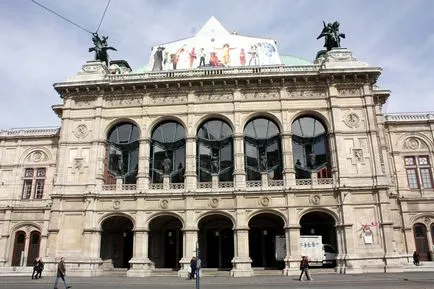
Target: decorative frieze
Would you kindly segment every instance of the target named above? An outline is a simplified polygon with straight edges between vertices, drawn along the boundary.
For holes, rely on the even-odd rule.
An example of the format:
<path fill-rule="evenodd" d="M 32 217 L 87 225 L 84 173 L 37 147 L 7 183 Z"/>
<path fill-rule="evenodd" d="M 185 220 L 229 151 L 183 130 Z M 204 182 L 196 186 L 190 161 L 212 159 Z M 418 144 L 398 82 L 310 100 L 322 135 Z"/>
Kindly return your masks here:
<path fill-rule="evenodd" d="M 151 95 L 151 98 L 150 103 L 153 104 L 173 104 L 186 103 L 187 101 L 187 95 Z"/>
<path fill-rule="evenodd" d="M 233 94 L 228 92 L 226 93 L 215 93 L 209 92 L 207 93 L 201 93 L 196 96 L 197 103 L 198 102 L 203 102 L 207 103 L 212 102 L 221 102 L 232 101 L 233 99 Z"/>
<path fill-rule="evenodd" d="M 112 97 L 108 98 L 105 102 L 107 107 L 114 107 L 133 106 L 138 106 L 142 104 L 142 98 L 134 97 L 127 97 L 123 96 L 125 97 Z"/>
<path fill-rule="evenodd" d="M 327 95 L 325 91 L 326 90 L 313 90 L 309 89 L 295 90 L 288 89 L 288 93 L 287 94 L 289 98 L 325 98 Z"/>

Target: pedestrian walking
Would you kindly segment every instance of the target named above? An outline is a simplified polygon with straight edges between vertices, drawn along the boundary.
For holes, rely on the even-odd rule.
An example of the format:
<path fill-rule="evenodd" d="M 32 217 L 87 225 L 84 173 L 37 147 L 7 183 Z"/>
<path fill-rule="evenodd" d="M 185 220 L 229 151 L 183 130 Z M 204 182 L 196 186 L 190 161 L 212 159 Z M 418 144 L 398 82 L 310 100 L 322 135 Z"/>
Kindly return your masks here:
<path fill-rule="evenodd" d="M 418 252 L 416 251 L 414 251 L 413 256 L 413 261 L 414 265 L 419 266 L 420 264 L 420 256 Z"/>
<path fill-rule="evenodd" d="M 302 281 L 303 279 L 303 273 L 305 274 L 308 281 L 310 281 L 312 280 L 309 272 L 309 266 L 308 257 L 306 256 L 302 256 L 302 259 L 300 263 L 300 267 L 301 273 L 299 279 L 299 281 Z"/>
<path fill-rule="evenodd" d="M 42 278 L 41 274 L 44 269 L 44 263 L 41 257 L 40 257 L 37 263 L 37 268 L 36 279 L 41 278 Z"/>
<path fill-rule="evenodd" d="M 195 277 L 197 266 L 197 261 L 195 256 L 193 256 L 190 262 L 190 266 L 189 279 L 195 279 Z"/>
<path fill-rule="evenodd" d="M 58 262 L 57 270 L 57 274 L 54 285 L 54 289 L 58 289 L 57 286 L 59 278 L 61 278 L 64 284 L 65 288 L 70 288 L 72 287 L 68 285 L 65 275 L 66 275 L 66 269 L 64 261 L 64 257 L 61 257 L 59 264 Z"/>
<path fill-rule="evenodd" d="M 39 257 L 38 257 L 34 260 L 33 265 L 33 270 L 31 279 L 38 279 L 38 267 Z"/>

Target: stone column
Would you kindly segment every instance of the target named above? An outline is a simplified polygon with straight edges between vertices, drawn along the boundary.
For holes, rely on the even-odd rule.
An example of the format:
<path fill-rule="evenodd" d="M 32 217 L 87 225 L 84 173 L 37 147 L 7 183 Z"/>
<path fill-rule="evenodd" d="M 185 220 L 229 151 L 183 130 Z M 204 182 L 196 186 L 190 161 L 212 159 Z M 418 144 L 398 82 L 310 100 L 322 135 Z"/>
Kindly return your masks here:
<path fill-rule="evenodd" d="M 300 273 L 299 266 L 301 258 L 300 245 L 300 228 L 301 228 L 299 224 L 291 224 L 285 228 L 286 248 L 285 267 L 284 271 L 284 275 L 297 275 Z"/>
<path fill-rule="evenodd" d="M 346 253 L 342 256 L 345 262 L 342 265 L 344 273 L 363 273 L 361 268 L 357 260 L 359 259 L 355 251 L 355 240 L 354 238 L 356 235 L 353 228 L 354 220 L 354 210 L 351 204 L 351 193 L 348 191 L 341 191 L 340 200 L 341 206 L 341 210 L 340 214 L 341 216 L 340 225 L 342 229 L 342 235 L 344 242 L 344 246 L 338 250 L 340 251 L 344 249 Z"/>
<path fill-rule="evenodd" d="M 196 140 L 195 136 L 191 136 L 193 137 L 187 137 L 186 140 L 186 158 L 185 179 L 185 189 L 191 191 L 195 191 L 197 186 L 196 162 Z"/>
<path fill-rule="evenodd" d="M 149 174 L 150 144 L 148 139 L 140 139 L 139 152 L 139 158 L 138 171 L 136 185 L 137 183 L 137 190 L 140 191 L 144 191 L 148 190 L 149 186 Z"/>
<path fill-rule="evenodd" d="M 239 227 L 234 230 L 235 238 L 234 237 L 235 245 L 235 255 L 232 261 L 233 265 L 233 269 L 231 271 L 231 275 L 235 277 L 247 277 L 255 275 L 250 265 L 252 261 L 249 255 L 249 227 Z"/>
<path fill-rule="evenodd" d="M 134 230 L 134 240 L 133 257 L 130 261 L 131 267 L 128 271 L 127 274 L 128 277 L 145 277 L 150 276 L 153 269 L 152 261 L 148 258 L 149 236 L 149 232 L 148 228 L 141 227 Z"/>
<path fill-rule="evenodd" d="M 283 171 L 285 184 L 285 188 L 290 188 L 295 187 L 296 183 L 295 172 L 293 163 L 292 134 L 290 133 L 285 133 L 287 132 L 281 134 L 282 138 L 282 155 Z"/>
<path fill-rule="evenodd" d="M 231 275 L 235 277 L 244 277 L 253 276 L 254 273 L 251 267 L 251 263 L 252 261 L 249 255 L 249 229 L 246 218 L 246 210 L 242 208 L 236 211 L 237 216 L 236 221 L 234 232 L 234 257 L 232 261 L 233 265 L 233 269 L 231 271 Z M 242 197 L 238 197 L 237 203 L 241 203 Z"/>
<path fill-rule="evenodd" d="M 198 230 L 192 227 L 188 227 L 183 230 L 184 247 L 183 250 L 183 257 L 180 261 L 180 269 L 178 272 L 178 276 L 183 278 L 187 278 L 188 276 L 188 269 L 190 265 L 190 261 L 192 257 L 197 255 L 196 250 L 196 245 L 198 241 Z"/>
<path fill-rule="evenodd" d="M 5 267 L 9 258 L 9 266 L 12 260 L 10 260 L 10 250 L 13 250 L 14 243 L 13 242 L 15 236 L 9 234 L 10 225 L 11 217 L 11 208 L 7 209 L 6 208 L 4 215 L 3 224 L 0 237 L 0 253 L 1 251 L 0 260 L 0 267 Z M 7 245 L 8 241 L 10 241 L 10 243 L 9 248 Z M 15 234 L 17 232 L 11 232 L 11 234 Z"/>
<path fill-rule="evenodd" d="M 235 188 L 245 188 L 246 184 L 246 177 L 244 159 L 244 138 L 242 134 L 234 134 L 233 138 L 234 144 L 233 146 L 234 150 L 234 176 Z"/>

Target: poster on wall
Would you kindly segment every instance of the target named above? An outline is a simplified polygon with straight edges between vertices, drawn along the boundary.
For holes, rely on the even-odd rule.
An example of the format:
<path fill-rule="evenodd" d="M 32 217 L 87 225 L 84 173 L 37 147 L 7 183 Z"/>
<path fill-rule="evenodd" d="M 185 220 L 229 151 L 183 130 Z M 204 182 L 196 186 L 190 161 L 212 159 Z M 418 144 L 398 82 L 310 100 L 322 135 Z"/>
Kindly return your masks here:
<path fill-rule="evenodd" d="M 257 66 L 281 64 L 275 41 L 268 39 L 255 38 L 229 34 L 224 37 L 215 38 L 211 37 L 194 37 L 166 44 L 153 47 L 149 64 L 152 71 L 182 70 L 186 69 L 205 68 L 231 67 L 244 66 Z"/>

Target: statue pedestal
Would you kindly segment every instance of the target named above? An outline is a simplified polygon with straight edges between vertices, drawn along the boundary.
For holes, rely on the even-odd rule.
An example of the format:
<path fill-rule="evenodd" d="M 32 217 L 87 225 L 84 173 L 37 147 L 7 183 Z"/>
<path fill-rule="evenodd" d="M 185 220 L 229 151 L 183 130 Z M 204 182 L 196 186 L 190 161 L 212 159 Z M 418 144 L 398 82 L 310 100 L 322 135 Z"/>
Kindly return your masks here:
<path fill-rule="evenodd" d="M 262 187 L 268 187 L 268 172 L 261 172 L 261 179 Z"/>
<path fill-rule="evenodd" d="M 212 174 L 212 187 L 213 189 L 218 188 L 219 184 L 219 175 L 217 174 Z"/>
<path fill-rule="evenodd" d="M 82 66 L 82 71 L 78 72 L 77 75 L 71 77 L 66 80 L 69 81 L 92 81 L 101 80 L 105 79 L 106 75 L 111 73 L 110 72 L 108 68 L 104 62 L 98 61 L 88 61 L 87 63 Z"/>
<path fill-rule="evenodd" d="M 316 64 L 320 64 L 326 69 L 347 68 L 368 67 L 368 64 L 366 62 L 362 62 L 353 57 L 351 50 L 344 48 L 333 48 L 329 51 L 328 51 L 317 58 L 314 62 Z"/>
<path fill-rule="evenodd" d="M 165 175 L 167 174 L 163 175 L 163 189 L 168 190 L 170 187 L 170 182 L 169 175 Z"/>

